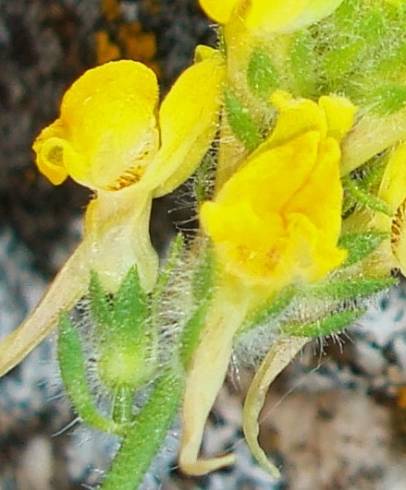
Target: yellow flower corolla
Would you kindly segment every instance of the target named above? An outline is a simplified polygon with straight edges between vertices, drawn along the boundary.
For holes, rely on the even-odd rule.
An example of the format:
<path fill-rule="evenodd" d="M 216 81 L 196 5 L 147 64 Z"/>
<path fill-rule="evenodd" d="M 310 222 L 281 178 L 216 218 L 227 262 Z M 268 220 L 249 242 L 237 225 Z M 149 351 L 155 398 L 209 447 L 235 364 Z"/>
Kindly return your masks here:
<path fill-rule="evenodd" d="M 339 141 L 352 125 L 354 109 L 347 100 L 336 97 L 321 97 L 319 105 L 309 100 L 293 100 L 282 93 L 276 93 L 272 101 L 279 110 L 279 119 L 271 136 L 224 185 L 213 202 L 204 202 L 200 214 L 203 227 L 214 242 L 219 257 L 227 272 L 248 284 L 264 286 L 268 292 L 279 289 L 293 282 L 319 280 L 343 262 L 346 252 L 336 247 L 341 228 L 342 189 L 340 177 L 340 154 Z"/>
<path fill-rule="evenodd" d="M 41 172 L 55 185 L 61 184 L 69 175 L 78 182 L 93 189 L 117 190 L 139 180 L 150 156 L 157 151 L 159 137 L 155 113 L 158 100 L 158 85 L 154 72 L 143 64 L 127 60 L 109 63 L 87 71 L 71 86 L 62 99 L 60 117 L 40 133 L 33 146 L 36 156 L 36 162 Z"/>
<path fill-rule="evenodd" d="M 267 33 L 284 33 L 294 31 L 312 24 L 324 18 L 332 13 L 341 4 L 343 0 L 244 0 L 226 0 L 222 1 L 212 0 L 200 0 L 201 6 L 210 17 L 221 24 L 226 24 L 232 21 L 234 17 L 242 17 L 248 29 L 252 31 Z"/>
<path fill-rule="evenodd" d="M 38 168 L 53 184 L 61 184 L 68 176 L 97 192 L 86 211 L 84 237 L 82 242 L 55 279 L 39 306 L 21 326 L 0 342 L 0 376 L 12 368 L 49 333 L 56 324 L 61 310 L 69 308 L 87 291 L 90 270 L 96 271 L 107 290 L 114 292 L 130 268 L 136 264 L 143 288 L 150 291 L 155 281 L 158 265 L 157 257 L 149 239 L 149 220 L 152 199 L 172 191 L 190 175 L 206 153 L 217 130 L 217 121 L 220 110 L 224 69 L 222 57 L 212 49 L 211 54 L 182 73 L 158 109 L 158 86 L 154 72 L 142 64 L 132 61 L 111 62 L 88 71 L 70 87 L 63 98 L 59 118 L 42 131 L 34 143 Z"/>
<path fill-rule="evenodd" d="M 276 126 L 265 142 L 257 148 L 219 190 L 213 201 L 204 203 L 200 212 L 202 226 L 212 241 L 219 265 L 223 274 L 205 329 L 188 374 L 183 411 L 183 430 L 180 465 L 188 473 L 198 475 L 231 463 L 233 459 L 231 455 L 202 461 L 198 456 L 206 419 L 224 379 L 232 352 L 233 338 L 246 314 L 262 300 L 271 298 L 276 292 L 289 284 L 319 280 L 338 267 L 346 259 L 346 251 L 339 248 L 337 244 L 341 229 L 341 217 L 343 190 L 340 178 L 341 140 L 352 127 L 356 109 L 347 99 L 337 96 L 322 96 L 318 103 L 304 99 L 293 99 L 286 92 L 276 91 L 271 99 L 278 112 Z M 254 453 L 263 461 L 258 448 L 253 444 Z M 255 436 L 249 434 L 249 442 L 255 440 Z"/>

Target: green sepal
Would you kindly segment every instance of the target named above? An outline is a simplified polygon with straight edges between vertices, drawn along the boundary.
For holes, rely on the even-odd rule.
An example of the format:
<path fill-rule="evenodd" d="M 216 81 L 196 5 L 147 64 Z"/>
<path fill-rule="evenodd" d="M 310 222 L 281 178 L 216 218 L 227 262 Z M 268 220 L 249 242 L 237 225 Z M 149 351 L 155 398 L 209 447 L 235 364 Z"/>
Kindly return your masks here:
<path fill-rule="evenodd" d="M 316 337 L 325 336 L 340 332 L 365 314 L 367 308 L 358 308 L 360 309 L 346 310 L 335 313 L 313 322 L 296 324 L 291 324 L 285 325 L 281 328 L 281 332 L 290 336 L 307 337 Z"/>
<path fill-rule="evenodd" d="M 151 327 L 149 298 L 142 288 L 139 279 L 136 267 L 132 267 L 128 272 L 116 294 L 108 296 L 102 287 L 96 275 L 92 275 L 90 287 L 90 300 L 92 316 L 95 323 L 94 342 L 98 356 L 97 361 L 97 370 L 101 381 L 113 394 L 121 387 L 134 390 L 148 381 L 155 368 L 157 353 L 157 335 Z"/>
<path fill-rule="evenodd" d="M 348 250 L 348 255 L 346 260 L 342 267 L 348 267 L 360 261 L 368 256 L 376 250 L 384 240 L 389 239 L 390 235 L 386 233 L 372 230 L 364 233 L 350 233 L 342 235 L 339 240 L 338 247 Z"/>
<path fill-rule="evenodd" d="M 141 285 L 136 267 L 132 267 L 128 273 L 113 299 L 112 320 L 110 335 L 114 335 L 118 334 L 124 336 L 126 341 L 132 339 L 138 338 L 141 333 L 145 330 L 145 324 L 149 314 L 148 298 Z"/>
<path fill-rule="evenodd" d="M 58 357 L 60 370 L 65 389 L 73 406 L 75 411 L 86 424 L 104 432 L 118 434 L 122 434 L 124 429 L 113 421 L 100 414 L 94 402 L 93 397 L 88 384 L 86 374 L 86 365 L 80 337 L 79 333 L 69 318 L 68 314 L 64 313 L 60 319 L 58 341 Z"/>
<path fill-rule="evenodd" d="M 359 299 L 371 296 L 396 285 L 398 282 L 395 278 L 389 277 L 382 278 L 356 278 L 332 281 L 316 285 L 312 287 L 306 292 L 312 297 L 320 299 L 329 299 L 335 301 L 342 301 L 354 299 Z"/>
<path fill-rule="evenodd" d="M 386 202 L 371 194 L 362 188 L 362 185 L 355 180 L 350 177 L 345 177 L 343 181 L 345 191 L 349 193 L 354 199 L 357 203 L 369 208 L 374 211 L 383 213 L 388 216 L 392 216 L 392 211 Z"/>
<path fill-rule="evenodd" d="M 167 368 L 157 380 L 148 400 L 134 419 L 132 424 L 129 428 L 110 470 L 101 486 L 101 490 L 132 490 L 139 488 L 152 461 L 162 445 L 166 436 L 174 421 L 183 396 L 184 380 L 182 375 L 176 368 Z"/>
<path fill-rule="evenodd" d="M 96 272 L 91 271 L 89 290 L 90 308 L 92 317 L 98 330 L 98 334 L 103 336 L 107 333 L 112 323 L 112 302 L 110 297 L 106 293 L 102 286 L 98 276 Z"/>
<path fill-rule="evenodd" d="M 279 84 L 279 77 L 270 57 L 266 50 L 262 48 L 257 48 L 252 53 L 248 64 L 247 73 L 247 82 L 250 89 L 256 96 L 263 99 L 267 99 L 273 90 L 277 88 Z"/>
<path fill-rule="evenodd" d="M 269 301 L 249 314 L 245 320 L 239 331 L 241 333 L 248 331 L 260 325 L 264 325 L 276 318 L 286 310 L 290 305 L 292 301 L 298 293 L 298 289 L 292 286 L 291 286 L 284 289 Z"/>
<path fill-rule="evenodd" d="M 225 95 L 225 106 L 228 122 L 234 134 L 244 145 L 249 151 L 255 150 L 263 140 L 262 136 L 259 129 L 249 113 L 249 109 L 243 106 L 242 104 L 235 94 L 230 90 L 226 90 Z"/>

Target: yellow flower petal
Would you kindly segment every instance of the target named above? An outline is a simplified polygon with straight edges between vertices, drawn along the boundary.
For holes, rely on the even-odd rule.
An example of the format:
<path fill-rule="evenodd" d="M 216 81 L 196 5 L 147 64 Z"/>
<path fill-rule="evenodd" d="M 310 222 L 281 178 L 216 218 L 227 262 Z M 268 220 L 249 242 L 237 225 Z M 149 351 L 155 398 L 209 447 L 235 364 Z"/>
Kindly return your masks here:
<path fill-rule="evenodd" d="M 344 0 L 251 0 L 251 6 L 248 10 L 246 21 L 248 28 L 254 31 L 261 31 L 264 33 L 285 33 L 294 31 L 308 26 L 321 20 L 334 12 Z"/>
<path fill-rule="evenodd" d="M 126 60 L 109 63 L 87 71 L 68 89 L 62 101 L 60 118 L 54 124 L 42 131 L 34 144 L 39 169 L 53 182 L 60 183 L 67 174 L 80 183 L 94 189 L 116 190 L 136 182 L 140 179 L 151 156 L 156 153 L 159 139 L 156 124 L 155 112 L 158 99 L 158 88 L 155 73 L 141 63 Z"/>
<path fill-rule="evenodd" d="M 224 24 L 229 21 L 232 12 L 235 7 L 239 2 L 239 0 L 200 0 L 200 4 L 202 8 L 206 13 L 210 17 L 217 22 L 221 24 Z"/>
<path fill-rule="evenodd" d="M 328 135 L 335 138 L 339 143 L 347 133 L 352 129 L 357 111 L 357 107 L 352 104 L 347 98 L 338 96 L 330 95 L 332 96 L 322 96 L 319 100 L 319 106 L 324 110 L 327 122 L 328 130 Z"/>
<path fill-rule="evenodd" d="M 277 91 L 271 99 L 279 112 L 276 127 L 270 136 L 220 189 L 214 202 L 207 202 L 202 205 L 200 213 L 202 227 L 213 240 L 221 264 L 232 277 L 238 277 L 245 285 L 265 287 L 269 294 L 296 281 L 314 281 L 319 280 L 342 263 L 347 253 L 337 248 L 341 227 L 341 212 L 343 192 L 340 177 L 340 149 L 338 141 L 352 125 L 355 109 L 350 102 L 339 97 L 325 97 L 318 103 L 302 99 L 294 100 L 285 92 Z"/>
<path fill-rule="evenodd" d="M 34 152 L 36 153 L 36 163 L 41 173 L 47 176 L 47 177 L 53 185 L 58 185 L 64 182 L 68 176 L 68 172 L 63 162 L 64 152 L 70 151 L 69 145 L 65 139 L 63 139 L 64 134 L 64 130 L 60 120 L 59 119 L 43 130 L 36 139 L 33 145 Z"/>
<path fill-rule="evenodd" d="M 233 10 L 236 16 L 244 17 L 247 28 L 255 32 L 270 33 L 282 33 L 291 32 L 303 28 L 319 21 L 331 14 L 336 10 L 343 0 L 252 0 L 249 2 L 241 0 L 224 0 L 220 1 L 212 0 L 200 0 L 201 6 L 209 16 L 221 24 L 226 24 L 233 21 Z"/>
<path fill-rule="evenodd" d="M 271 101 L 278 112 L 277 123 L 273 131 L 264 143 L 258 147 L 254 154 L 255 155 L 279 145 L 281 145 L 295 137 L 309 131 L 317 131 L 324 138 L 328 131 L 326 116 L 317 103 L 308 99 L 295 99 L 288 93 L 281 90 L 277 90 L 272 94 Z"/>
<path fill-rule="evenodd" d="M 156 188 L 155 196 L 160 196 L 170 192 L 187 179 L 195 169 L 209 148 L 217 129 L 218 120 L 222 97 L 222 86 L 225 75 L 225 69 L 222 57 L 217 52 L 216 55 L 208 58 L 188 68 L 178 79 L 162 103 L 159 115 L 161 134 L 161 147 L 155 159 L 149 166 L 143 179 L 143 185 L 151 189 Z"/>
<path fill-rule="evenodd" d="M 240 277 L 244 282 L 267 285 L 269 294 L 275 289 L 280 289 L 296 279 L 316 280 L 337 266 L 345 257 L 345 253 L 337 249 L 336 244 L 340 233 L 342 190 L 339 175 L 339 148 L 335 140 L 329 138 L 328 143 L 319 144 L 320 135 L 315 130 L 298 137 L 286 144 L 261 153 L 251 160 L 224 185 L 214 202 L 203 203 L 200 214 L 202 225 L 214 242 L 222 264 L 234 276 Z M 326 177 L 330 185 L 325 187 Z M 297 216 L 303 216 L 299 221 Z"/>
<path fill-rule="evenodd" d="M 250 448 L 252 453 L 262 467 L 276 479 L 280 478 L 279 470 L 270 462 L 258 442 L 259 428 L 259 416 L 265 401 L 270 385 L 274 380 L 310 339 L 303 337 L 284 337 L 275 341 L 255 375 L 247 393 L 244 405 L 243 418 L 243 428 L 247 443 Z"/>

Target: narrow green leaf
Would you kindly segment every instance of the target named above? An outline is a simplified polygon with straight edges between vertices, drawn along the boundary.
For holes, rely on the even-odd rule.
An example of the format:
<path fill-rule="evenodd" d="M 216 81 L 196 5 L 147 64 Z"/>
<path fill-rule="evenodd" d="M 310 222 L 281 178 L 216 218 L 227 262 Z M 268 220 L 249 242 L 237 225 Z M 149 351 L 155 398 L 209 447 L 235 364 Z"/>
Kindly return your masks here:
<path fill-rule="evenodd" d="M 237 97 L 228 89 L 225 94 L 225 104 L 226 112 L 229 124 L 236 137 L 240 140 L 249 151 L 255 150 L 263 140 L 259 129 L 250 114 L 248 108 L 244 107 Z"/>
<path fill-rule="evenodd" d="M 174 369 L 167 369 L 157 381 L 148 401 L 134 420 L 133 425 L 129 428 L 110 470 L 101 486 L 101 490 L 134 490 L 139 488 L 152 461 L 159 450 L 166 436 L 174 421 L 182 398 L 184 383 L 182 376 Z"/>
<path fill-rule="evenodd" d="M 389 234 L 372 230 L 365 233 L 353 233 L 345 234 L 341 236 L 338 244 L 340 248 L 346 249 L 348 252 L 348 256 L 343 267 L 347 267 L 352 265 L 363 259 L 375 251 L 383 241 L 389 238 Z"/>
<path fill-rule="evenodd" d="M 298 290 L 294 287 L 288 287 L 283 290 L 273 299 L 251 313 L 245 321 L 240 330 L 240 333 L 245 332 L 260 325 L 266 324 L 277 317 L 287 309 L 298 292 Z"/>
<path fill-rule="evenodd" d="M 392 212 L 390 208 L 386 202 L 371 194 L 365 191 L 360 184 L 350 177 L 348 177 L 343 180 L 345 190 L 351 194 L 356 201 L 356 202 L 369 208 L 375 211 L 380 212 L 389 216 L 392 216 Z"/>
<path fill-rule="evenodd" d="M 406 106 L 406 84 L 395 84 L 391 83 L 383 85 L 368 93 L 366 102 L 370 105 L 373 111 L 381 115 L 390 115 L 400 110 Z"/>
<path fill-rule="evenodd" d="M 282 333 L 292 336 L 307 337 L 314 337 L 325 336 L 340 332 L 355 321 L 365 314 L 366 309 L 357 309 L 353 310 L 347 310 L 335 313 L 316 321 L 305 324 L 289 324 L 282 327 Z"/>
<path fill-rule="evenodd" d="M 314 47 L 314 41 L 309 31 L 303 30 L 295 34 L 290 51 L 290 60 L 291 68 L 295 81 L 297 94 L 303 97 L 311 97 L 316 91 L 317 81 L 318 75 L 316 61 L 317 61 L 315 48 Z"/>
<path fill-rule="evenodd" d="M 387 277 L 382 278 L 359 278 L 335 281 L 317 285 L 310 288 L 307 292 L 310 296 L 321 298 L 331 299 L 337 301 L 341 301 L 367 297 L 371 296 L 396 285 L 398 282 L 395 278 Z"/>
<path fill-rule="evenodd" d="M 270 57 L 266 50 L 262 48 L 256 48 L 253 52 L 250 58 L 247 71 L 247 80 L 250 90 L 257 96 L 264 99 L 267 99 L 273 90 L 279 86 L 279 77 Z"/>
<path fill-rule="evenodd" d="M 70 320 L 66 313 L 60 317 L 60 325 L 58 339 L 58 357 L 61 374 L 65 389 L 77 414 L 86 424 L 104 432 L 111 433 L 122 433 L 120 426 L 113 421 L 100 414 L 94 402 L 86 377 L 86 366 L 79 333 Z"/>

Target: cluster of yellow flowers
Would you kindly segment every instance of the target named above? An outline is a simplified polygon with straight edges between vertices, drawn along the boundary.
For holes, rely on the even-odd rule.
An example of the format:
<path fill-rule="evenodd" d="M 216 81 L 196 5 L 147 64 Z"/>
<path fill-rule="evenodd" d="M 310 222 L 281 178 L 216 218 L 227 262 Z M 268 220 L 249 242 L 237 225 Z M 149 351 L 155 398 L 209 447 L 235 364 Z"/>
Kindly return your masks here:
<path fill-rule="evenodd" d="M 293 54 L 288 56 L 293 70 L 288 73 L 286 58 L 306 33 L 317 37 L 317 26 L 359 4 L 361 9 L 386 9 L 394 19 L 406 19 L 406 2 L 399 0 L 274 0 L 200 0 L 200 4 L 207 14 L 221 25 L 223 43 L 218 50 L 203 46 L 197 47 L 195 63 L 182 73 L 160 105 L 156 77 L 151 69 L 134 61 L 117 61 L 89 70 L 70 87 L 63 98 L 59 118 L 41 132 L 34 144 L 38 169 L 56 186 L 69 176 L 95 193 L 86 212 L 83 241 L 57 277 L 38 308 L 20 328 L 0 342 L 0 374 L 7 372 L 47 335 L 57 323 L 60 310 L 69 309 L 87 292 L 90 272 L 96 272 L 108 293 L 115 293 L 132 266 L 136 265 L 143 289 L 149 293 L 157 282 L 158 260 L 149 239 L 151 200 L 175 190 L 197 169 L 213 143 L 219 136 L 214 194 L 198 208 L 203 234 L 211 241 L 217 266 L 213 296 L 197 346 L 187 367 L 183 406 L 183 429 L 180 466 L 190 474 L 200 475 L 234 461 L 231 456 L 200 461 L 199 450 L 206 419 L 225 377 L 236 337 L 249 316 L 290 287 L 320 284 L 327 278 L 389 277 L 393 269 L 399 268 L 406 274 L 406 236 L 404 230 L 404 205 L 406 197 L 406 95 L 400 90 L 390 92 L 391 109 L 379 114 L 347 96 L 345 89 L 325 92 L 321 81 L 313 97 L 303 97 L 299 90 L 308 64 L 303 43 L 297 71 Z M 267 387 L 278 372 L 313 335 L 306 332 L 302 335 L 280 335 L 255 377 L 246 401 L 244 424 L 247 439 L 260 463 L 276 475 L 276 470 L 266 460 L 257 443 L 257 419 Z M 359 263 L 354 259 L 355 252 L 342 237 L 355 236 L 360 230 L 381 238 L 367 250 Z M 406 64 L 404 58 L 395 82 L 406 88 Z"/>

